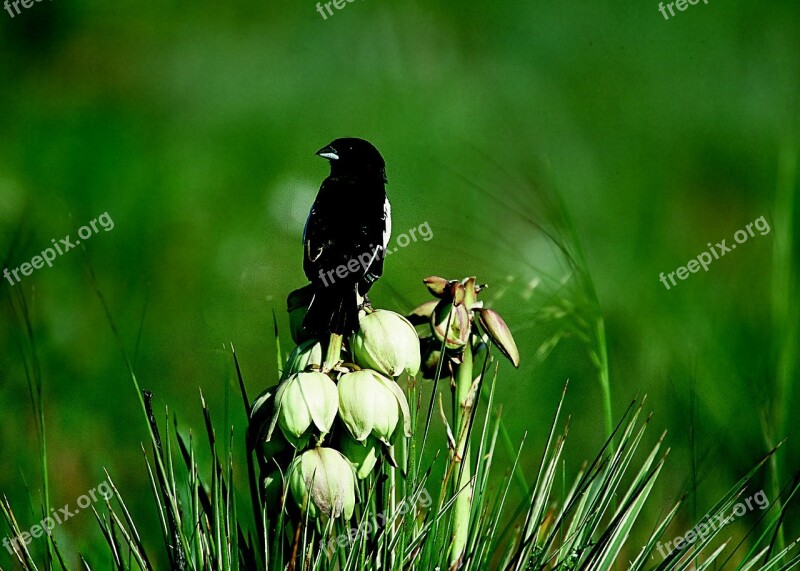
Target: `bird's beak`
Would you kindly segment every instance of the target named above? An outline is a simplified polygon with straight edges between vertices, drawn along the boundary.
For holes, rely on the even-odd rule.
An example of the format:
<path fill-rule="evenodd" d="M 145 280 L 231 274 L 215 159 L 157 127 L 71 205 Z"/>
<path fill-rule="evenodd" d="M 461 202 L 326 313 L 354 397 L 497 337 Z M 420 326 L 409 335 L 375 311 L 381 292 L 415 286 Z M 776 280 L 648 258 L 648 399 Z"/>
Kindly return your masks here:
<path fill-rule="evenodd" d="M 333 147 L 327 146 L 321 149 L 315 153 L 316 155 L 329 160 L 338 160 L 339 156 Z"/>

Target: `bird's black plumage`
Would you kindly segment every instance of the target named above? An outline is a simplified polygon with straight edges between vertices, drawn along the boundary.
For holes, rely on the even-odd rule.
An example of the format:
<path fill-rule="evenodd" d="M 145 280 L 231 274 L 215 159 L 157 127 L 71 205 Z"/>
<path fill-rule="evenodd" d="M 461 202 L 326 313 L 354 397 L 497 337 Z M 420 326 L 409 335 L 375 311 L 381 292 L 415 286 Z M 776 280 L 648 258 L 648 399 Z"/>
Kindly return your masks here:
<path fill-rule="evenodd" d="M 307 335 L 320 338 L 329 333 L 348 334 L 356 329 L 358 322 L 358 309 L 371 286 L 382 274 L 384 254 L 391 231 L 391 210 L 385 191 L 386 177 L 384 160 L 375 147 L 365 140 L 354 138 L 342 138 L 319 150 L 316 154 L 329 160 L 332 171 L 323 183 L 309 214 L 304 231 L 304 270 L 313 287 L 313 297 L 303 325 Z"/>

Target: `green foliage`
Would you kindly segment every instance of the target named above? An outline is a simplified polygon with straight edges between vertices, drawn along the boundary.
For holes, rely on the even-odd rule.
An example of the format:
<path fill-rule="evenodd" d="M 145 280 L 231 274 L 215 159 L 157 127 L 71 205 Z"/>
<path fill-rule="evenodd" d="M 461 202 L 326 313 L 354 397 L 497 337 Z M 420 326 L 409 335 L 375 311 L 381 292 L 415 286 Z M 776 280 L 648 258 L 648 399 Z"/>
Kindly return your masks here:
<path fill-rule="evenodd" d="M 287 485 L 272 486 L 256 475 L 255 465 L 261 457 L 248 436 L 247 468 L 250 489 L 237 489 L 234 476 L 237 468 L 233 430 L 226 430 L 221 448 L 210 411 L 201 395 L 206 444 L 211 464 L 198 460 L 198 444 L 191 435 L 183 437 L 175 415 L 168 413 L 159 427 L 149 391 L 142 392 L 131 369 L 131 382 L 139 397 L 151 447 L 145 451 L 146 468 L 166 553 L 171 569 L 292 569 L 329 570 L 458 568 L 466 570 L 499 569 L 509 570 L 554 569 L 605 570 L 615 568 L 673 570 L 718 568 L 729 541 L 722 525 L 687 547 L 664 555 L 659 547 L 682 504 L 682 498 L 657 522 L 642 521 L 642 510 L 667 462 L 663 435 L 649 451 L 641 448 L 650 417 L 644 418 L 643 403 L 632 402 L 600 452 L 576 474 L 567 474 L 562 460 L 569 427 L 560 425 L 566 387 L 553 419 L 538 468 L 520 466 L 524 441 L 520 444 L 509 467 L 497 445 L 503 420 L 496 404 L 497 370 L 488 351 L 479 366 L 479 378 L 491 374 L 489 382 L 476 384 L 486 403 L 479 415 L 471 403 L 457 418 L 464 424 L 443 443 L 426 442 L 420 422 L 432 412 L 422 405 L 420 380 L 408 376 L 405 390 L 412 405 L 411 440 L 399 439 L 400 456 L 396 459 L 380 458 L 376 470 L 358 483 L 358 501 L 351 519 L 312 517 L 309 509 L 293 509 Z M 114 492 L 101 509 L 92 509 L 108 548 L 104 556 L 81 557 L 83 569 L 104 569 L 103 558 L 120 570 L 152 570 L 159 554 L 147 550 L 140 531 L 110 474 L 106 474 Z M 796 540 L 780 550 L 775 541 L 788 507 L 800 489 L 799 476 L 764 515 L 760 534 L 749 542 L 747 553 L 739 558 L 735 568 L 788 570 L 800 564 Z M 712 521 L 727 515 L 778 449 L 772 450 L 699 520 Z M 23 544 L 15 556 L 23 569 L 51 569 L 55 560 L 62 569 L 74 568 L 63 557 L 58 541 L 49 533 L 47 547 L 38 560 Z M 456 509 L 464 493 L 471 493 L 462 548 L 456 561 L 451 560 L 455 526 L 461 521 Z M 532 480 L 524 499 L 517 507 L 508 501 L 513 478 L 520 467 Z M 9 501 L 3 500 L 0 511 L 15 536 L 23 531 Z M 247 418 L 252 414 L 237 355 L 232 353 Z M 643 545 L 632 544 L 631 533 L 636 528 L 650 530 Z M 426 467 L 420 463 L 427 444 L 435 449 L 434 461 Z M 432 478 L 437 464 L 444 464 L 441 479 Z M 464 455 L 463 437 L 476 455 Z M 252 505 L 252 511 L 237 509 L 240 504 Z M 459 476 L 471 473 L 468 484 Z"/>
<path fill-rule="evenodd" d="M 191 549 L 225 561 L 225 547 L 188 523 L 226 510 L 212 503 L 214 477 L 233 457 L 232 505 L 245 532 L 261 538 L 266 527 L 252 505 L 259 497 L 258 467 L 243 459 L 247 416 L 230 395 L 233 366 L 221 340 L 234 339 L 253 395 L 284 366 L 288 319 L 280 312 L 282 339 L 268 337 L 273 313 L 303 273 L 298 261 L 303 218 L 325 171 L 310 155 L 322 143 L 344 133 L 367 136 L 386 150 L 397 231 L 428 221 L 436 236 L 391 257 L 374 299 L 401 312 L 413 307 L 411 284 L 436 270 L 456 276 L 476 267 L 491 285 L 491 304 L 506 318 L 524 358 L 521 371 L 501 370 L 491 405 L 503 419 L 484 428 L 489 389 L 481 391 L 473 442 L 474 504 L 496 515 L 495 543 L 521 542 L 523 517 L 561 512 L 583 472 L 579 467 L 607 437 L 630 395 L 648 393 L 658 429 L 642 434 L 640 453 L 650 453 L 661 427 L 668 428 L 670 453 L 618 557 L 617 569 L 633 561 L 659 566 L 660 553 L 647 563 L 638 558 L 655 529 L 669 539 L 691 528 L 741 474 L 791 432 L 794 411 L 800 410 L 798 343 L 798 77 L 800 3 L 726 0 L 665 23 L 652 3 L 625 9 L 608 3 L 520 2 L 363 2 L 325 23 L 305 4 L 167 3 L 152 11 L 138 3 L 56 2 L 37 3 L 28 20 L 0 18 L 0 108 L 0 251 L 11 269 L 105 209 L 117 222 L 116 229 L 13 287 L 2 281 L 0 329 L 0 490 L 19 531 L 87 488 L 107 467 L 130 509 L 114 503 L 121 524 L 134 520 L 154 566 L 165 568 L 173 551 L 159 547 L 172 499 L 152 501 L 163 460 L 142 428 L 142 414 L 113 349 L 124 346 L 137 372 L 172 414 L 161 430 L 172 451 L 179 519 Z M 793 545 L 800 511 L 790 502 L 799 455 L 793 435 L 751 484 L 769 490 L 770 513 L 730 525 L 715 541 L 736 538 L 711 566 L 733 567 L 764 553 L 754 569 Z M 658 276 L 764 212 L 775 232 L 671 292 L 660 287 Z M 98 569 L 113 567 L 115 559 L 89 513 L 31 545 L 31 557 L 42 570 L 80 552 Z M 571 383 L 563 406 L 573 414 L 570 442 L 562 451 L 548 497 L 528 505 L 549 419 L 566 377 Z M 428 432 L 424 405 L 407 458 L 435 497 L 450 461 L 447 435 L 438 419 L 444 400 Z M 193 397 L 200 384 L 222 439 L 215 444 L 218 461 L 196 437 L 205 420 Z M 634 459 L 598 531 L 604 530 L 643 462 Z M 118 327 L 106 336 L 104 313 L 89 284 L 101 283 Z M 560 237 L 582 235 L 585 248 L 567 241 L 568 260 L 538 231 L 543 228 Z M 496 562 L 490 544 L 470 530 L 468 549 Z M 430 383 L 407 386 L 410 401 L 432 403 Z M 425 543 L 427 556 L 447 551 L 447 532 Z M 385 490 L 366 486 L 361 495 L 378 505 Z M 285 553 L 284 542 L 270 535 L 269 552 Z M 408 516 L 398 546 L 415 536 Z M 553 544 L 570 543 L 571 519 Z M 373 553 L 367 542 L 344 563 Z M 136 442 L 146 440 L 150 477 Z M 485 430 L 490 438 L 485 451 L 474 448 Z M 605 454 L 623 446 L 620 429 Z M 177 438 L 191 451 L 189 469 Z M 558 188 L 558 201 L 541 198 Z M 11 555 L 0 548 L 0 567 Z"/>

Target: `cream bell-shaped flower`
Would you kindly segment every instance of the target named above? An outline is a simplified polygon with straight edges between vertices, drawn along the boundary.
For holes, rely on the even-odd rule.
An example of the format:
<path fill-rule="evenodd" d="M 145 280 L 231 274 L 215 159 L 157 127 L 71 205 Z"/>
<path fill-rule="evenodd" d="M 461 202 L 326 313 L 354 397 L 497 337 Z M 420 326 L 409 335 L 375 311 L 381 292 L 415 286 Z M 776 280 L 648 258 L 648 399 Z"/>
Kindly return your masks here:
<path fill-rule="evenodd" d="M 356 363 L 363 367 L 373 369 L 388 376 L 397 377 L 405 371 L 412 376 L 418 373 L 420 366 L 420 356 L 419 339 L 413 325 L 404 317 L 391 311 L 378 309 L 361 317 L 359 321 L 359 327 L 352 337 L 350 344 Z"/>
<path fill-rule="evenodd" d="M 290 356 L 282 375 L 282 380 L 296 373 L 303 372 L 308 368 L 313 365 L 321 366 L 324 358 L 321 344 L 315 340 L 309 340 L 296 347 Z"/>
<path fill-rule="evenodd" d="M 336 519 L 343 515 L 347 520 L 352 517 L 355 504 L 355 476 L 352 464 L 339 452 L 331 448 L 319 447 L 305 452 L 295 459 L 289 467 L 289 488 L 300 509 L 316 519 L 321 513 Z"/>
<path fill-rule="evenodd" d="M 362 442 L 371 434 L 388 444 L 401 416 L 403 417 L 404 434 L 410 437 L 410 409 L 404 393 L 397 383 L 374 371 L 366 369 L 345 374 L 339 380 L 338 384 L 340 417 L 355 440 Z"/>
<path fill-rule="evenodd" d="M 323 434 L 327 434 L 330 430 L 338 410 L 338 396 L 336 384 L 326 374 L 315 372 L 300 372 L 290 376 L 279 385 L 275 397 L 275 405 L 278 416 L 278 423 L 285 437 L 296 446 L 298 439 L 313 425 Z"/>

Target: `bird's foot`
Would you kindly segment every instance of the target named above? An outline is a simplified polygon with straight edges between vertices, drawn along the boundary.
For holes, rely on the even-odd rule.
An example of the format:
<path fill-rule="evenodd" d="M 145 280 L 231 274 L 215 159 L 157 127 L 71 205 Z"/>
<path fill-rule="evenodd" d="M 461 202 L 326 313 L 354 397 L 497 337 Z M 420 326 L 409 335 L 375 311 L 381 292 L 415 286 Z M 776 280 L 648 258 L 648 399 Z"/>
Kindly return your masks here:
<path fill-rule="evenodd" d="M 368 297 L 368 296 L 365 295 L 362 302 L 358 307 L 359 311 L 364 311 L 369 314 L 373 312 L 374 310 Z"/>

